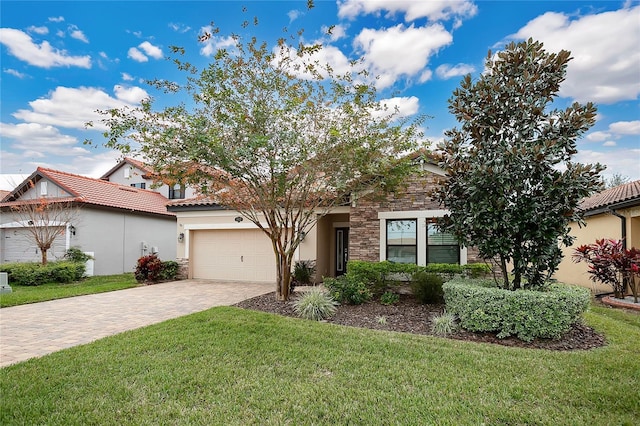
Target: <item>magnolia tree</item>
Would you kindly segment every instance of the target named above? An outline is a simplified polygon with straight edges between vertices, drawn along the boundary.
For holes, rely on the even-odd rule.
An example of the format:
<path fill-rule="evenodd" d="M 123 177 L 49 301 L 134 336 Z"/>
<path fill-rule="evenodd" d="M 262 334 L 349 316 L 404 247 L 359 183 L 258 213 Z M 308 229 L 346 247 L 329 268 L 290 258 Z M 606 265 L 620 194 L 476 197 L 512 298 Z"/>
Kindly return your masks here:
<path fill-rule="evenodd" d="M 577 207 L 580 201 L 600 187 L 599 172 L 604 168 L 600 165 L 585 165 L 573 162 L 572 157 L 577 153 L 576 140 L 595 123 L 596 107 L 590 103 L 583 105 L 576 103 L 564 109 L 551 108 L 564 77 L 571 53 L 563 50 L 557 53 L 546 53 L 542 44 L 531 40 L 517 44 L 512 43 L 494 57 L 490 51 L 486 61 L 486 70 L 475 83 L 468 74 L 449 101 L 449 109 L 461 124 L 461 128 L 454 128 L 446 133 L 447 140 L 441 146 L 441 165 L 447 173 L 441 187 L 434 192 L 433 196 L 451 212 L 438 223 L 442 230 L 454 234 L 461 244 L 477 247 L 482 257 L 495 260 L 502 270 L 502 287 L 510 289 L 543 287 L 562 259 L 560 244 L 571 245 L 569 222 L 583 222 Z M 507 267 L 512 264 L 512 281 Z"/>
<path fill-rule="evenodd" d="M 237 211 L 266 234 L 271 239 L 277 267 L 277 296 L 279 300 L 288 300 L 293 256 L 303 236 L 320 218 L 335 206 L 347 202 L 351 193 L 361 191 L 387 191 L 397 186 L 410 170 L 409 158 L 405 154 L 415 149 L 422 118 L 401 119 L 397 110 L 388 108 L 378 98 L 371 77 L 358 70 L 359 62 L 353 61 L 349 71 L 339 73 L 319 60 L 322 46 L 298 44 L 294 46 L 283 38 L 273 47 L 254 38 L 246 39 L 233 34 L 234 48 L 218 50 L 211 63 L 201 70 L 180 59 L 184 49 L 174 47 L 175 62 L 188 76 L 186 84 L 157 80 L 152 84 L 171 93 L 188 93 L 191 102 L 156 110 L 152 100 L 145 100 L 140 108 L 105 111 L 107 145 L 125 152 L 137 151 L 170 183 L 180 182 L 191 185 L 220 205 Z M 211 34 L 204 34 L 200 40 L 209 38 Z"/>

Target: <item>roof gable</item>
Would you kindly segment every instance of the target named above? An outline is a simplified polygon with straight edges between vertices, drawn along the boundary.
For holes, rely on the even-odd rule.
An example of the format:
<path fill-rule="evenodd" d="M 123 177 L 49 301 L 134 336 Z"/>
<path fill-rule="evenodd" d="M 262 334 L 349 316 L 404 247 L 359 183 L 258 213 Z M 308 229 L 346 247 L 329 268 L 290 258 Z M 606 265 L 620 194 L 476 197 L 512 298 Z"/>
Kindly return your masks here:
<path fill-rule="evenodd" d="M 2 200 L 2 206 L 16 205 L 25 201 L 20 198 L 32 184 L 31 182 L 38 181 L 45 178 L 57 185 L 72 196 L 58 199 L 50 198 L 49 201 L 73 201 L 84 204 L 121 209 L 138 212 L 171 216 L 175 214 L 166 210 L 166 205 L 168 200 L 157 192 L 140 189 L 101 180 L 45 168 L 39 167 L 33 174 Z"/>
<path fill-rule="evenodd" d="M 109 180 L 110 176 L 111 176 L 118 170 L 122 167 L 128 164 L 129 165 L 134 167 L 142 171 L 146 175 L 153 175 L 153 169 L 145 164 L 141 161 L 129 157 L 125 157 L 108 171 L 99 178 L 105 180 Z"/>

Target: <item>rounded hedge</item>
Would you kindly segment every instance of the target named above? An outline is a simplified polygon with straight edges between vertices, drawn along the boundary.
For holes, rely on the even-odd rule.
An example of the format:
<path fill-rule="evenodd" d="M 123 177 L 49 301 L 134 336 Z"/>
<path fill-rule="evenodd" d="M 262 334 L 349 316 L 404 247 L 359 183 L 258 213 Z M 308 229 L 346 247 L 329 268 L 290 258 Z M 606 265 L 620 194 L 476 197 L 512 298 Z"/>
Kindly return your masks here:
<path fill-rule="evenodd" d="M 587 309 L 590 303 L 591 295 L 589 289 L 552 283 L 546 291 L 518 290 L 513 291 L 497 288 L 491 279 L 466 279 L 460 278 L 446 282 L 443 286 L 444 295 L 447 311 L 457 315 L 463 328 L 475 332 L 496 332 L 499 338 L 515 335 L 521 340 L 530 341 L 536 338 L 558 338 L 568 331 Z"/>

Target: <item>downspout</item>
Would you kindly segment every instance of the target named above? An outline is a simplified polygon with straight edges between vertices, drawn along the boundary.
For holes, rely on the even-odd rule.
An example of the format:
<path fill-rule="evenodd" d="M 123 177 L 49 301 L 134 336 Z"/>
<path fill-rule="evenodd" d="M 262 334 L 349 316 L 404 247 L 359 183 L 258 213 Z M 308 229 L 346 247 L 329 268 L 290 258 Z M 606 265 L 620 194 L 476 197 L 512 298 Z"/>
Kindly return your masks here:
<path fill-rule="evenodd" d="M 609 209 L 611 214 L 621 219 L 621 233 L 622 249 L 625 250 L 627 249 L 626 232 L 627 234 L 626 223 L 626 217 L 620 214 L 613 209 Z M 623 275 L 623 286 L 622 297 L 624 297 L 627 291 L 629 284 L 626 272 Z"/>
<path fill-rule="evenodd" d="M 615 216 L 621 219 L 621 236 L 623 249 L 627 250 L 627 245 L 626 236 L 627 232 L 626 221 L 626 217 L 620 214 L 614 210 L 613 209 L 609 209 L 610 213 Z"/>

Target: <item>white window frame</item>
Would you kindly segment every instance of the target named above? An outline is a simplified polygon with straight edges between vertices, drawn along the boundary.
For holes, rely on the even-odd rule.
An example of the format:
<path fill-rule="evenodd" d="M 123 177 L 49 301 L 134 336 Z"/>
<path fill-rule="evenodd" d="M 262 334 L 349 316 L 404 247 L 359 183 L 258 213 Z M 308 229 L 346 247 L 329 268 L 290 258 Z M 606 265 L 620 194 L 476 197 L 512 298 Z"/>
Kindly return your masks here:
<path fill-rule="evenodd" d="M 386 260 L 386 244 L 387 240 L 386 229 L 386 223 L 387 219 L 417 219 L 417 264 L 421 266 L 426 266 L 427 262 L 427 219 L 442 217 L 450 212 L 447 210 L 413 210 L 409 211 L 402 211 L 380 212 L 378 214 L 380 234 L 379 249 L 380 262 Z M 460 264 L 463 265 L 467 264 L 467 247 L 460 247 Z M 420 242 L 426 242 L 421 244 Z"/>

